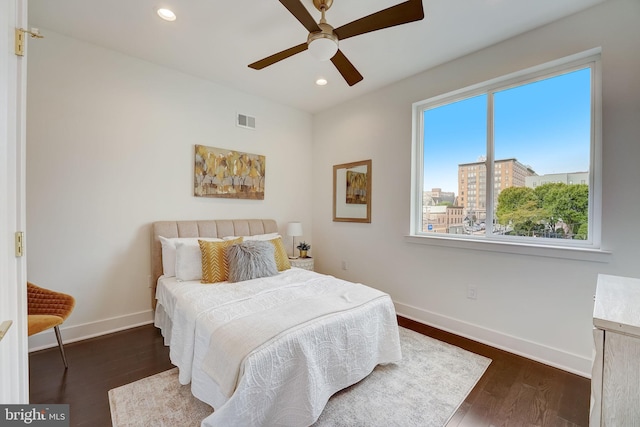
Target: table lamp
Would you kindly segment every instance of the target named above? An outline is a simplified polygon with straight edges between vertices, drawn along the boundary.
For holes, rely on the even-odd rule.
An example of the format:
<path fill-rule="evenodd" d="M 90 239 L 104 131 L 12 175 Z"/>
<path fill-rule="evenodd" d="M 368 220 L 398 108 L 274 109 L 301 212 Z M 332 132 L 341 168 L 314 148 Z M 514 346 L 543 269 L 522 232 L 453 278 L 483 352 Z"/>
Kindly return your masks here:
<path fill-rule="evenodd" d="M 292 237 L 292 258 L 295 258 L 294 253 L 295 255 L 295 237 L 303 236 L 302 235 L 302 226 L 300 222 L 289 222 L 287 228 L 287 235 Z"/>

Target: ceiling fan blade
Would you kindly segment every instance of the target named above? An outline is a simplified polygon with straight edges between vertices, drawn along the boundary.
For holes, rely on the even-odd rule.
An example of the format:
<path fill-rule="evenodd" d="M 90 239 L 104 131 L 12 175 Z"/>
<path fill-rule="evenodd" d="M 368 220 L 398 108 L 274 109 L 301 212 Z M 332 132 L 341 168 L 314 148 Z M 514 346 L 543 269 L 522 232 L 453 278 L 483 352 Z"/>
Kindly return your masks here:
<path fill-rule="evenodd" d="M 248 65 L 251 68 L 258 70 L 260 70 L 275 63 L 285 59 L 296 54 L 307 50 L 308 46 L 306 42 L 301 44 L 277 53 Z"/>
<path fill-rule="evenodd" d="M 363 77 L 353 65 L 339 49 L 336 54 L 331 59 L 331 61 L 346 81 L 350 87 L 361 81 Z"/>
<path fill-rule="evenodd" d="M 420 20 L 424 18 L 424 13 L 422 0 L 409 0 L 359 19 L 335 29 L 334 31 L 337 36 L 341 40 L 366 33 L 403 24 Z"/>
<path fill-rule="evenodd" d="M 289 11 L 310 33 L 312 32 L 321 31 L 321 30 L 317 23 L 306 8 L 303 5 L 300 0 L 280 0 L 281 4 L 283 4 Z"/>

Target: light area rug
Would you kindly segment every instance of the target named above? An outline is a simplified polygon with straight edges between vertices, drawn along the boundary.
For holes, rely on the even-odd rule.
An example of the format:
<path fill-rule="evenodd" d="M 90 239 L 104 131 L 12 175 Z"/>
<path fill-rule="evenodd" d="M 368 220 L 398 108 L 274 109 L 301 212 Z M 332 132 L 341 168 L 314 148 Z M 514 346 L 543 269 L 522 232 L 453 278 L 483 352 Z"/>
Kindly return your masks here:
<path fill-rule="evenodd" d="M 446 424 L 489 366 L 492 360 L 423 335 L 405 328 L 399 328 L 403 358 L 400 362 L 376 367 L 372 373 L 360 382 L 337 393 L 330 399 L 314 427 L 440 427 Z M 193 397 L 190 392 L 190 386 L 181 386 L 178 381 L 176 368 L 108 391 L 113 427 L 152 427 L 199 426 L 201 421 L 214 411 L 211 407 Z"/>

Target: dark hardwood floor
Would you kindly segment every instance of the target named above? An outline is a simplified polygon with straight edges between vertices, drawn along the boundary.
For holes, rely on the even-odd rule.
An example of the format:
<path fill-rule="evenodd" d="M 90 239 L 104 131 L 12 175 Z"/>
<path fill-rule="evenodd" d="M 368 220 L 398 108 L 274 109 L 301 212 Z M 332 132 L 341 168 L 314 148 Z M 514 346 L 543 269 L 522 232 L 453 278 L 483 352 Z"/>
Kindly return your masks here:
<path fill-rule="evenodd" d="M 491 358 L 492 362 L 486 372 L 450 421 L 446 427 L 523 426 L 548 426 L 561 427 L 588 426 L 588 420 L 590 400 L 590 380 L 489 346 L 406 319 L 399 317 L 399 324 L 405 327 L 478 354 Z"/>
<path fill-rule="evenodd" d="M 403 318 L 399 318 L 400 325 L 492 359 L 489 368 L 450 421 L 446 427 L 519 426 L 588 426 L 590 381 L 584 378 Z M 110 412 L 107 394 L 108 390 L 172 368 L 161 334 L 152 324 L 64 346 L 70 368 L 65 371 L 58 349 L 54 348 L 30 353 L 30 403 L 70 403 L 71 426 L 111 426 Z"/>
<path fill-rule="evenodd" d="M 107 392 L 111 389 L 166 370 L 174 366 L 169 362 L 168 347 L 163 346 L 163 339 L 158 330 L 151 325 L 147 325 L 108 335 L 65 345 L 65 352 L 69 366 L 66 371 L 57 347 L 32 353 L 29 357 L 30 385 L 30 403 L 38 404 L 55 403 L 65 403 L 70 405 L 70 426 L 89 426 L 93 427 L 112 426 Z"/>

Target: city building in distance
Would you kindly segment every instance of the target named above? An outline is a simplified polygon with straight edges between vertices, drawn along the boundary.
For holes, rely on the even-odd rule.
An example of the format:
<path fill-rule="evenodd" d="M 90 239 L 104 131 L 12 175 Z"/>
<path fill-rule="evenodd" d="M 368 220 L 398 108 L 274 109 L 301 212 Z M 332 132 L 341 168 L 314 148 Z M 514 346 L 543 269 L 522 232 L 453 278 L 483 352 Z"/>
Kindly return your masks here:
<path fill-rule="evenodd" d="M 487 186 L 486 179 L 486 165 L 485 160 L 482 156 L 478 162 L 461 164 L 458 165 L 458 205 L 464 208 L 464 213 L 468 220 L 474 223 L 484 222 L 486 218 L 486 207 L 485 203 Z M 498 196 L 503 189 L 510 187 L 525 187 L 526 177 L 537 176 L 536 172 L 530 166 L 522 164 L 515 158 L 494 160 L 494 204 L 497 205 Z"/>

